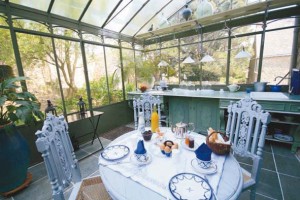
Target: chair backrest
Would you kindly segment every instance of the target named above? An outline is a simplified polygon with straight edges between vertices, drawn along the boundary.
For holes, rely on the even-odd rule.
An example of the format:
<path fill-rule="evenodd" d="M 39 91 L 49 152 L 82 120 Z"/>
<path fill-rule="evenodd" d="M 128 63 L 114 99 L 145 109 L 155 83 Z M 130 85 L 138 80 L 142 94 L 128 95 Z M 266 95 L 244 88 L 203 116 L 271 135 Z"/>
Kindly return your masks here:
<path fill-rule="evenodd" d="M 49 179 L 51 183 L 52 187 L 52 195 L 55 200 L 59 200 L 64 199 L 63 192 L 64 188 L 69 187 L 71 180 L 75 183 L 81 181 L 81 176 L 79 167 L 78 162 L 76 158 L 69 135 L 68 130 L 68 125 L 63 116 L 57 117 L 51 114 L 47 114 L 44 124 L 41 131 L 40 130 L 35 133 L 38 138 L 36 141 L 37 150 L 41 153 L 45 163 Z"/>
<path fill-rule="evenodd" d="M 228 108 L 228 119 L 227 123 L 226 132 L 230 139 L 234 153 L 236 153 L 241 156 L 253 157 L 257 156 L 261 158 L 264 145 L 266 132 L 267 128 L 267 124 L 269 123 L 271 118 L 269 113 L 263 110 L 261 106 L 255 101 L 250 98 L 246 98 L 241 100 L 234 103 L 232 101 Z"/>
<path fill-rule="evenodd" d="M 138 116 L 139 112 L 144 112 L 145 126 L 150 126 L 152 110 L 153 110 L 153 105 L 156 104 L 157 106 L 157 110 L 159 117 L 160 120 L 161 118 L 161 109 L 160 107 L 161 101 L 159 96 L 153 96 L 147 93 L 145 93 L 141 95 L 140 98 L 134 98 L 133 101 L 134 117 L 135 127 L 136 131 L 138 127 Z M 159 125 L 161 126 L 161 121 L 159 121 Z"/>

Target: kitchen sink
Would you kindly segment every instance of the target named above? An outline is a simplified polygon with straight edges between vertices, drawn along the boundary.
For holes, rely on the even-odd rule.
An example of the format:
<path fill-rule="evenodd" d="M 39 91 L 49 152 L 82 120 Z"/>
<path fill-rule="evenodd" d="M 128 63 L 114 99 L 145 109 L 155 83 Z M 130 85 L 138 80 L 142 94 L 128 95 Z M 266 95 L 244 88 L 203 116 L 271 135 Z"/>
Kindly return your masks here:
<path fill-rule="evenodd" d="M 289 95 L 288 93 L 276 92 L 251 92 L 250 95 L 251 98 L 256 99 L 289 99 Z"/>

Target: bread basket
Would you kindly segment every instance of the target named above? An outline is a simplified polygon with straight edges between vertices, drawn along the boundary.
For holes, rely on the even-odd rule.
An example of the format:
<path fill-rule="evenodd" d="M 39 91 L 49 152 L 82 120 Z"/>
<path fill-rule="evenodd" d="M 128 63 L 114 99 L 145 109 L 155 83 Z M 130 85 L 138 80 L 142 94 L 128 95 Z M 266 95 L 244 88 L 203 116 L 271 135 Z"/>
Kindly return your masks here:
<path fill-rule="evenodd" d="M 227 144 L 214 142 L 212 142 L 208 139 L 215 133 L 219 133 L 223 138 L 226 143 L 229 139 L 225 134 L 226 133 L 219 132 L 215 132 L 217 131 L 213 132 L 206 137 L 206 143 L 211 150 L 216 154 L 221 155 L 225 155 L 229 153 L 230 152 L 231 144 Z"/>

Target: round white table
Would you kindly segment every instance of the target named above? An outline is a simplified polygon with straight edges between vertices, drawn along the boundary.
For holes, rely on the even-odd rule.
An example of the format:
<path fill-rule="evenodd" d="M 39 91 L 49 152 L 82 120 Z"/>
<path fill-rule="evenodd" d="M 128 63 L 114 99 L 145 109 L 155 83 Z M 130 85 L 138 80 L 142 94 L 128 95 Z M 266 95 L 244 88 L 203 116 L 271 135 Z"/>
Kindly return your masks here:
<path fill-rule="evenodd" d="M 176 155 L 170 158 L 164 158 L 167 159 L 173 159 L 173 165 L 176 170 L 162 167 L 160 169 L 159 163 L 153 161 L 159 157 L 156 155 L 151 155 L 152 161 L 147 165 L 141 167 L 137 167 L 131 163 L 132 155 L 135 149 L 135 142 L 141 138 L 137 132 L 138 131 L 132 131 L 119 137 L 110 143 L 109 147 L 116 144 L 122 144 L 128 146 L 130 149 L 130 155 L 125 159 L 118 162 L 106 163 L 101 162 L 103 159 L 100 154 L 99 161 L 99 167 L 100 173 L 103 183 L 113 199 L 118 200 L 141 200 L 139 199 L 149 200 L 175 199 L 169 191 L 167 183 L 160 186 L 165 189 L 161 189 L 156 190 L 155 187 L 149 187 L 148 180 L 150 185 L 157 184 L 159 189 L 159 181 L 155 181 L 164 173 L 170 173 L 172 170 L 179 173 L 182 172 L 190 172 L 206 178 L 210 180 L 211 176 L 219 176 L 218 180 L 219 180 L 216 192 L 217 199 L 221 200 L 228 199 L 237 199 L 242 190 L 243 181 L 242 172 L 239 164 L 232 155 L 228 155 L 225 159 L 222 172 L 219 172 L 215 174 L 204 175 L 195 171 L 191 171 L 190 164 L 191 166 L 191 151 L 187 150 L 180 145 L 180 156 L 181 160 L 177 160 Z M 153 174 L 149 177 L 156 177 L 152 179 L 148 178 L 149 174 L 147 170 L 150 166 L 158 168 L 160 175 Z M 151 154 L 154 136 L 150 142 L 144 142 L 146 150 Z M 205 141 L 205 137 L 196 133 L 192 133 L 195 137 L 195 141 Z M 129 173 L 121 173 L 114 169 L 118 165 L 119 168 L 123 168 L 127 167 Z M 167 132 L 166 136 L 172 134 L 169 128 L 161 128 L 162 132 Z M 178 138 L 175 142 L 181 142 Z M 141 183 L 142 178 L 144 184 Z M 156 163 L 157 166 L 152 166 Z"/>

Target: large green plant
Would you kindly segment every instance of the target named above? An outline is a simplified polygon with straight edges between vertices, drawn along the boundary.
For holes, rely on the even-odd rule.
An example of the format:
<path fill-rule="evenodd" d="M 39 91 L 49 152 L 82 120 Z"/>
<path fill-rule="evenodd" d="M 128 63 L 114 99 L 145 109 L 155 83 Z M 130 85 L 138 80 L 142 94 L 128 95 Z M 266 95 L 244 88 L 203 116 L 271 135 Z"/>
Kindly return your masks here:
<path fill-rule="evenodd" d="M 11 122 L 22 122 L 26 124 L 30 124 L 35 122 L 39 119 L 43 119 L 43 114 L 40 110 L 40 104 L 32 93 L 28 92 L 18 92 L 18 88 L 21 87 L 15 83 L 26 80 L 26 77 L 15 77 L 13 78 L 7 78 L 0 83 L 0 125 L 5 125 Z"/>

